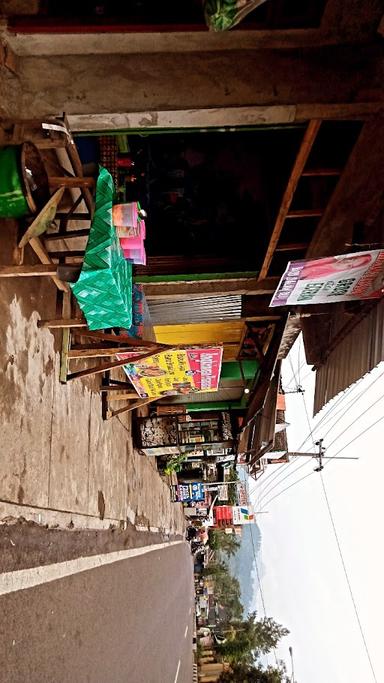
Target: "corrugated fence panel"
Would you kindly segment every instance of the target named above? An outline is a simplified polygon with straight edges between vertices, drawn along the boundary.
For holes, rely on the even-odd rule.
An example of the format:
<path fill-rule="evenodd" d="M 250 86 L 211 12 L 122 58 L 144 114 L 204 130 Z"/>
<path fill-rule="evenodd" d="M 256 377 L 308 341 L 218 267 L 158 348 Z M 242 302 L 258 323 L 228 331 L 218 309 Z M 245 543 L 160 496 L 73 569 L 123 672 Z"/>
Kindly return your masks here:
<path fill-rule="evenodd" d="M 215 320 L 220 321 L 237 319 L 241 318 L 242 300 L 241 294 L 225 296 L 202 298 L 192 298 L 188 300 L 178 301 L 169 301 L 165 300 L 153 301 L 148 302 L 152 325 L 162 325 L 182 323 L 206 322 Z"/>
<path fill-rule="evenodd" d="M 374 307 L 364 319 L 360 321 L 347 337 L 331 352 L 325 364 L 316 371 L 316 378 L 314 409 L 314 414 L 318 413 L 326 403 L 343 391 L 379 364 L 384 358 L 384 299 L 378 305 Z"/>

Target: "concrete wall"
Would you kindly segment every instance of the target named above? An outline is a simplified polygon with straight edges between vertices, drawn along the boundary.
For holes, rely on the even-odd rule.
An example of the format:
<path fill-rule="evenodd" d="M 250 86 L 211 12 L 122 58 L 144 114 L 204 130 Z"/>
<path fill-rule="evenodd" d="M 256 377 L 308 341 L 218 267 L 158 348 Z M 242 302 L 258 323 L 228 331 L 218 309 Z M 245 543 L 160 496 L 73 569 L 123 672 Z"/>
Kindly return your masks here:
<path fill-rule="evenodd" d="M 5 95 L 0 105 L 0 116 L 26 118 L 62 114 L 106 114 L 124 112 L 230 107 L 246 105 L 273 105 L 305 103 L 335 103 L 384 100 L 384 72 L 381 46 L 377 44 L 360 49 L 350 46 L 333 46 L 302 50 L 260 50 L 224 52 L 163 54 L 36 56 L 20 57 L 18 75 L 12 78 L 7 73 L 7 81 L 3 89 Z M 156 124 L 155 114 L 146 125 Z"/>

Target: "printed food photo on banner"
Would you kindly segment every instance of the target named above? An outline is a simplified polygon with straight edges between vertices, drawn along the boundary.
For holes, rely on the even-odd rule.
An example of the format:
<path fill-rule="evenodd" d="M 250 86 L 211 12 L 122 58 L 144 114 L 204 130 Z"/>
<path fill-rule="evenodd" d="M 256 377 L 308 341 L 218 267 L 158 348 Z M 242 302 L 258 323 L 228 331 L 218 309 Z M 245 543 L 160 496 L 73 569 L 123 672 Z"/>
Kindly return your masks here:
<path fill-rule="evenodd" d="M 168 350 L 137 362 L 128 362 L 125 367 L 125 371 L 140 397 L 144 398 L 181 395 L 202 392 L 212 392 L 217 390 L 220 378 L 223 349 L 219 346 L 214 347 L 184 348 Z"/>

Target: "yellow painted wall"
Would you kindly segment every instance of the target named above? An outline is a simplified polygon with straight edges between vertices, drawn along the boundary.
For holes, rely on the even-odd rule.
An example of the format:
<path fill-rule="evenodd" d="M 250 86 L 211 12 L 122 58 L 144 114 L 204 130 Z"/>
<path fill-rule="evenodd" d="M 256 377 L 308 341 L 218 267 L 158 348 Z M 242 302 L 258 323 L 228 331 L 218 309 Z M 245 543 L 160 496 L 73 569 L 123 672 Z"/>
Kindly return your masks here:
<path fill-rule="evenodd" d="M 193 345 L 215 343 L 224 343 L 224 360 L 232 360 L 236 359 L 239 351 L 239 345 L 242 337 L 244 325 L 244 321 L 240 320 L 234 321 L 216 321 L 209 323 L 201 323 L 166 325 L 160 325 L 154 327 L 157 342 L 173 345 L 181 344 L 184 345 Z"/>

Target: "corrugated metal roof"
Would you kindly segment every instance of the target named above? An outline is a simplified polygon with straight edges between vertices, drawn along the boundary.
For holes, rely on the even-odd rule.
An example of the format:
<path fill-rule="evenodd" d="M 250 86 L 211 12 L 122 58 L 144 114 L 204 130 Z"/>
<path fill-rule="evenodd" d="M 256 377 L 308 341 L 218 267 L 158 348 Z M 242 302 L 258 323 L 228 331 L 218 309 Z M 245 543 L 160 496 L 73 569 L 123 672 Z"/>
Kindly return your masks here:
<path fill-rule="evenodd" d="M 368 313 L 336 347 L 332 350 L 323 366 L 316 371 L 316 379 L 314 409 L 315 416 L 325 404 L 370 371 L 384 359 L 384 299 L 372 308 Z"/>
<path fill-rule="evenodd" d="M 241 295 L 228 295 L 203 298 L 192 298 L 188 300 L 175 301 L 159 300 L 152 300 L 148 302 L 152 325 L 187 323 L 192 323 L 239 319 L 241 318 L 242 308 L 242 299 Z"/>

